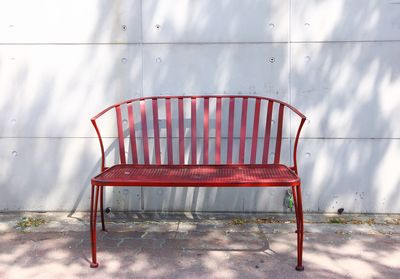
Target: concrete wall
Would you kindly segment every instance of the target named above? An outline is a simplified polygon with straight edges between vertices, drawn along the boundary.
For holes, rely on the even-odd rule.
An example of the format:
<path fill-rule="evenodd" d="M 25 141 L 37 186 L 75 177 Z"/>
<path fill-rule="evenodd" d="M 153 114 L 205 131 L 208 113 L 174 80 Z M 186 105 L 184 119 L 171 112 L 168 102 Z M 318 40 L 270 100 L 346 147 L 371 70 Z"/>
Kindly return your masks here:
<path fill-rule="evenodd" d="M 299 169 L 303 180 L 304 206 L 306 211 L 334 212 L 342 206 L 348 212 L 400 213 L 400 62 L 400 4 L 391 0 L 195 0 L 121 0 L 117 1 L 99 0 L 0 0 L 0 188 L 0 210 L 87 210 L 89 202 L 89 179 L 99 171 L 99 148 L 89 118 L 107 105 L 132 97 L 163 94 L 220 93 L 230 94 L 249 93 L 277 98 L 290 102 L 308 116 L 299 151 Z M 161 189 L 157 188 L 145 189 L 109 188 L 107 192 L 107 204 L 116 210 L 277 211 L 283 212 L 283 189 Z M 113 156 L 114 134 L 110 133 L 107 142 L 111 145 L 109 156 Z"/>

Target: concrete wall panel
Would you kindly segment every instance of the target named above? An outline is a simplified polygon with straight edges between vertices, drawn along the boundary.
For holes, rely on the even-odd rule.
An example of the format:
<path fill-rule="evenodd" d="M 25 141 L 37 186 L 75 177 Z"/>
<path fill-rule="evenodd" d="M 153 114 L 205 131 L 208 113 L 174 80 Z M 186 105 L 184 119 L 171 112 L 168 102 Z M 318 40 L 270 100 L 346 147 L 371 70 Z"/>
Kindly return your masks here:
<path fill-rule="evenodd" d="M 232 94 L 258 94 L 264 96 L 272 96 L 284 100 L 288 100 L 287 78 L 288 65 L 286 44 L 266 44 L 244 45 L 231 44 L 223 45 L 200 45 L 190 44 L 168 45 L 163 44 L 159 45 L 145 45 L 143 54 L 144 72 L 143 88 L 147 95 L 213 94 L 217 93 Z"/>
<path fill-rule="evenodd" d="M 0 84 L 1 90 L 0 111 L 4 118 L 0 123 L 0 130 L 1 136 L 22 137 L 79 137 L 96 136 L 90 122 L 90 118 L 108 106 L 124 99 L 141 96 L 141 68 L 140 49 L 134 45 L 28 45 L 8 46 L 2 45 L 0 49 Z M 104 135 L 115 135 L 113 128 L 111 132 L 106 130 Z"/>
<path fill-rule="evenodd" d="M 184 0 L 162 1 L 164 0 L 147 0 L 143 2 L 143 38 L 144 42 L 158 43 L 173 42 L 284 42 L 288 40 L 288 0 L 283 1 L 275 0 L 270 1 L 256 0 L 234 0 L 224 1 L 202 0 L 198 1 Z"/>
<path fill-rule="evenodd" d="M 292 0 L 291 13 L 291 41 L 357 41 L 400 40 L 400 9 L 397 1 L 387 0 L 353 0 L 349 1 L 343 0 Z"/>
<path fill-rule="evenodd" d="M 340 208 L 344 208 L 345 212 L 373 212 L 398 213 L 400 209 L 400 198 L 398 194 L 400 186 L 400 174 L 398 170 L 398 159 L 400 155 L 400 141 L 396 139 L 302 139 L 299 149 L 299 168 L 302 179 L 304 202 L 304 209 L 308 211 L 331 212 L 335 213 Z"/>
<path fill-rule="evenodd" d="M 0 43 L 116 43 L 129 43 L 139 42 L 141 37 L 141 0 L 131 0 L 127 1 L 123 0 L 110 1 L 104 0 L 87 0 L 83 1 L 75 0 L 40 0 L 36 1 L 22 0 L 2 0 L 0 3 Z"/>
<path fill-rule="evenodd" d="M 3 185 L 3 193 L 0 197 L 0 210 L 10 211 L 37 210 L 65 211 L 82 210 L 88 210 L 90 205 L 90 179 L 99 173 L 101 165 L 99 144 L 97 139 L 93 138 L 1 138 L 0 162 L 3 167 L 0 171 L 0 185 Z M 106 189 L 106 204 L 113 208 L 123 210 L 140 210 L 140 188 L 131 188 L 115 187 Z M 108 165 L 117 164 L 118 156 L 118 148 L 116 144 L 116 139 L 109 138 L 104 140 Z"/>
<path fill-rule="evenodd" d="M 400 129 L 398 129 L 398 119 L 400 119 L 400 65 L 394 57 L 400 57 L 400 42 L 381 42 L 377 43 L 340 43 L 328 44 L 324 43 L 296 44 L 292 46 L 292 103 L 310 119 L 304 130 L 303 136 L 312 137 L 345 138 L 381 138 L 400 137 Z"/>

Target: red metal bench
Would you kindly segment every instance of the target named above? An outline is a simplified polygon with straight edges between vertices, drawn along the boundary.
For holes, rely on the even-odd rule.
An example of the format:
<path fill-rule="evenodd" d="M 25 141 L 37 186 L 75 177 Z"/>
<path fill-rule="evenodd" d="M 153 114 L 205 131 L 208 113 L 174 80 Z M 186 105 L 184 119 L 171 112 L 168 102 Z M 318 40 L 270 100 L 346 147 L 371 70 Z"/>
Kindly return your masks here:
<path fill-rule="evenodd" d="M 302 260 L 303 240 L 303 218 L 300 179 L 298 175 L 296 155 L 300 132 L 305 121 L 306 117 L 294 107 L 281 101 L 257 96 L 211 96 L 174 96 L 148 97 L 129 100 L 109 107 L 91 119 L 100 141 L 102 160 L 100 174 L 92 178 L 90 227 L 92 250 L 92 260 L 91 267 L 97 267 L 96 250 L 96 224 L 98 203 L 100 202 L 102 229 L 105 230 L 103 196 L 104 187 L 108 186 L 209 187 L 268 187 L 272 186 L 291 187 L 293 194 L 297 228 L 297 270 L 303 270 Z M 117 126 L 119 163 L 110 167 L 105 167 L 106 157 L 103 141 L 96 120 L 109 111 L 115 111 Z M 285 112 L 296 117 L 298 124 L 295 136 L 286 138 L 291 150 L 292 158 L 291 164 L 281 164 L 281 154 L 284 129 L 283 123 Z M 185 154 L 185 129 L 190 129 L 190 143 L 189 154 Z M 166 127 L 166 143 L 163 147 L 160 142 L 160 132 Z M 166 152 L 160 151 L 165 146 Z M 295 122 L 291 116 L 290 123 Z M 250 139 L 246 146 L 246 138 Z M 273 161 L 269 161 L 272 153 Z M 125 147 L 127 141 L 131 142 Z"/>

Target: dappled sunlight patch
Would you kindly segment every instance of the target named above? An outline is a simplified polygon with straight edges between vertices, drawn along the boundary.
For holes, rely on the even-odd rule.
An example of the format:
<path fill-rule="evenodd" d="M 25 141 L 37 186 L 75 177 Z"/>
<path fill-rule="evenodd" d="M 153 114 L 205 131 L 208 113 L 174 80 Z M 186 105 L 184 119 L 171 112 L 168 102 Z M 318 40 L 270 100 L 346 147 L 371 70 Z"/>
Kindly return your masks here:
<path fill-rule="evenodd" d="M 162 278 L 163 276 L 167 276 L 170 272 L 170 270 L 167 265 L 151 264 L 156 260 L 152 259 L 151 255 L 147 255 L 143 253 L 140 254 L 136 255 L 134 259 L 133 258 L 133 263 L 129 265 L 129 270 L 133 272 L 133 274 L 138 273 L 146 274 L 145 278 Z"/>
<path fill-rule="evenodd" d="M 145 270 L 149 268 L 150 268 L 149 259 L 149 258 L 147 255 L 143 254 L 138 254 L 140 255 L 136 255 L 135 259 L 131 265 L 130 263 L 129 269 L 134 272 L 137 272 Z"/>
<path fill-rule="evenodd" d="M 210 277 L 213 278 L 235 278 L 235 274 L 230 265 L 229 261 L 230 257 L 229 253 L 222 251 L 211 251 L 207 253 L 207 257 L 206 257 L 202 259 L 203 265 L 205 267 L 211 272 Z"/>
<path fill-rule="evenodd" d="M 108 259 L 108 261 L 105 257 L 104 262 L 106 262 L 105 268 L 106 272 L 110 273 L 111 274 L 117 272 L 121 267 L 121 262 L 119 260 L 115 259 Z"/>
<path fill-rule="evenodd" d="M 379 257 L 376 257 L 376 259 L 381 265 L 386 266 L 391 268 L 395 268 L 398 270 L 400 270 L 400 249 L 397 245 L 397 251 L 389 253 L 390 252 L 386 252 L 384 253 L 379 255 Z"/>
<path fill-rule="evenodd" d="M 58 261 L 64 260 L 68 259 L 71 255 L 72 254 L 69 251 L 65 250 L 56 249 L 58 250 L 53 250 L 48 252 L 46 255 L 47 258 Z"/>
<path fill-rule="evenodd" d="M 375 268 L 368 263 L 362 260 L 353 258 L 340 258 L 335 260 L 332 264 L 336 264 L 343 272 L 343 275 L 346 275 L 359 278 L 377 278 L 381 274 L 375 270 Z"/>
<path fill-rule="evenodd" d="M 179 225 L 179 229 L 177 229 L 181 232 L 186 232 L 195 231 L 197 227 L 198 226 L 194 223 L 180 222 Z"/>
<path fill-rule="evenodd" d="M 29 241 L 23 241 L 25 242 L 21 242 L 17 245 L 14 245 L 12 251 L 4 248 L 5 245 L 2 245 L 2 250 L 3 250 L 0 255 L 0 262 L 4 262 L 11 263 L 16 261 L 21 258 L 27 254 L 31 251 L 32 245 L 33 242 Z"/>
<path fill-rule="evenodd" d="M 295 256 L 296 249 L 294 240 L 296 239 L 292 238 L 288 238 L 288 234 L 284 234 L 283 237 L 277 236 L 277 235 L 272 238 L 270 242 L 270 246 L 271 250 L 275 252 L 280 254 L 291 253 Z"/>

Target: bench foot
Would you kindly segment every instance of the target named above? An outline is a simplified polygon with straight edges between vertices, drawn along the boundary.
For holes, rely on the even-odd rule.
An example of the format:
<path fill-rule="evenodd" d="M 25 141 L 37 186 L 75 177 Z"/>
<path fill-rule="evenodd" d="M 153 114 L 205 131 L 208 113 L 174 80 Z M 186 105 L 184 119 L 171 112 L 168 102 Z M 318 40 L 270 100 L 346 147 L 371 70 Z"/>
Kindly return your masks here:
<path fill-rule="evenodd" d="M 96 268 L 100 265 L 97 263 L 91 263 L 90 266 L 92 268 Z"/>
<path fill-rule="evenodd" d="M 304 266 L 296 266 L 295 270 L 296 269 L 298 271 L 304 271 Z"/>

